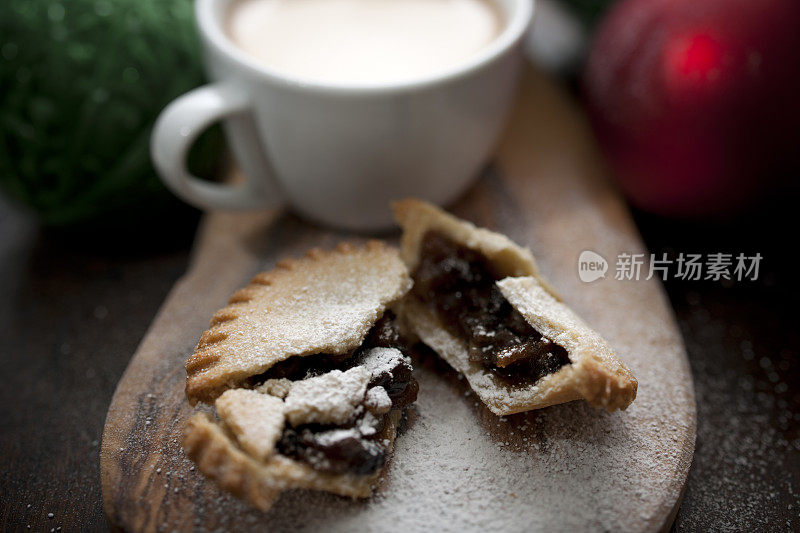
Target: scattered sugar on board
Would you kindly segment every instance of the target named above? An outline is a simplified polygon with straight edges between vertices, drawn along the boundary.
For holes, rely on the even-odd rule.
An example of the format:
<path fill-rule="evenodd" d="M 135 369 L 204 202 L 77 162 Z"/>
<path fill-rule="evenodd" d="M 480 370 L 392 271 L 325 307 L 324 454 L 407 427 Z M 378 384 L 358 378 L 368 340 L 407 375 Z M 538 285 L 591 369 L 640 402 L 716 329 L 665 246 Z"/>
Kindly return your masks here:
<path fill-rule="evenodd" d="M 637 399 L 627 412 L 610 414 L 594 410 L 580 402 L 548 408 L 536 413 L 512 416 L 504 423 L 486 411 L 457 379 L 449 383 L 425 369 L 415 371 L 421 385 L 417 418 L 397 441 L 387 475 L 371 501 L 357 501 L 312 491 L 286 491 L 266 516 L 206 482 L 182 453 L 180 443 L 184 422 L 193 410 L 183 401 L 182 373 L 173 371 L 177 364 L 163 359 L 164 369 L 157 375 L 177 376 L 160 397 L 130 410 L 133 419 L 144 420 L 158 405 L 180 405 L 180 415 L 156 418 L 161 434 L 139 433 L 136 441 L 128 441 L 123 465 L 146 451 L 156 464 L 186 475 L 179 493 L 170 490 L 164 505 L 153 509 L 167 513 L 164 528 L 178 529 L 195 526 L 214 531 L 236 526 L 244 530 L 262 530 L 267 523 L 273 531 L 335 531 L 438 530 L 442 531 L 555 530 L 627 530 L 658 529 L 655 518 L 667 516 L 680 491 L 680 480 L 690 464 L 693 398 L 685 382 L 687 370 L 666 308 L 653 307 L 652 301 L 664 298 L 655 284 L 600 282 L 589 287 L 581 285 L 574 273 L 574 256 L 563 252 L 551 263 L 546 253 L 541 265 L 569 304 L 610 342 L 641 382 Z M 568 238 L 577 252 L 586 245 L 609 257 L 629 246 L 626 238 L 599 243 L 592 221 L 582 220 L 581 229 Z M 563 248 L 565 228 L 560 223 L 557 243 L 542 237 L 537 245 L 546 249 Z"/>
<path fill-rule="evenodd" d="M 524 526 L 526 530 L 634 530 L 646 528 L 655 517 L 667 515 L 681 488 L 674 484 L 675 472 L 685 471 L 690 455 L 682 452 L 689 429 L 678 414 L 690 410 L 692 398 L 675 379 L 682 375 L 682 361 L 673 344 L 644 327 L 636 328 L 629 323 L 602 330 L 641 381 L 638 398 L 626 412 L 609 414 L 579 402 L 548 408 L 539 412 L 500 418 L 491 414 L 471 396 L 465 396 L 466 382 L 445 379 L 422 367 L 414 372 L 421 384 L 416 418 L 396 442 L 388 473 L 372 500 L 356 501 L 314 491 L 291 491 L 284 493 L 266 516 L 205 481 L 181 452 L 180 437 L 185 419 L 193 410 L 184 405 L 180 417 L 166 421 L 168 438 L 162 441 L 160 467 L 186 475 L 180 491 L 168 490 L 169 497 L 188 502 L 178 507 L 170 525 L 195 522 L 177 512 L 187 504 L 203 516 L 225 516 L 250 530 L 268 523 L 273 531 L 375 531 L 398 530 L 482 531 L 514 530 Z M 227 526 L 204 523 L 212 531 Z"/>
<path fill-rule="evenodd" d="M 687 494 L 692 494 L 679 516 L 678 528 L 691 531 L 708 529 L 711 525 L 718 530 L 740 530 L 745 523 L 750 531 L 799 531 L 800 515 L 796 510 L 785 524 L 774 522 L 774 508 L 795 509 L 800 498 L 800 438 L 797 431 L 800 415 L 790 401 L 791 394 L 774 384 L 769 376 L 773 368 L 788 370 L 790 361 L 796 361 L 796 349 L 779 349 L 767 339 L 750 339 L 747 333 L 715 317 L 714 309 L 701 302 L 697 294 L 688 292 L 685 299 L 693 308 L 684 318 L 684 327 L 691 328 L 689 353 L 704 352 L 704 357 L 695 359 L 692 364 L 697 383 L 699 425 L 696 458 L 687 488 Z M 763 373 L 744 376 L 744 368 L 736 368 L 739 357 L 745 369 L 749 361 L 763 369 Z M 737 507 L 732 509 L 728 494 L 739 494 Z M 702 479 L 702 483 L 692 483 L 692 478 Z"/>
<path fill-rule="evenodd" d="M 656 284 L 600 284 L 590 290 L 571 284 L 564 274 L 557 276 L 565 298 L 573 294 L 581 295 L 576 311 L 600 331 L 630 367 L 640 382 L 638 397 L 626 412 L 606 413 L 579 402 L 547 408 L 539 412 L 497 418 L 467 394 L 464 382 L 448 382 L 424 368 L 415 371 L 420 387 L 416 419 L 398 439 L 388 475 L 371 502 L 353 502 L 322 493 L 299 491 L 284 493 L 266 519 L 276 531 L 312 531 L 321 527 L 333 531 L 374 531 L 397 530 L 480 531 L 629 530 L 658 529 L 680 495 L 680 480 L 689 469 L 693 430 L 693 396 L 685 380 L 688 373 L 674 326 L 667 315 L 652 314 L 652 300 L 664 298 Z M 612 318 L 637 315 L 637 322 Z"/>
<path fill-rule="evenodd" d="M 388 476 L 372 502 L 353 502 L 322 493 L 295 491 L 284 494 L 267 520 L 276 531 L 299 529 L 311 531 L 321 527 L 334 531 L 386 531 L 402 525 L 404 530 L 427 530 L 433 527 L 440 531 L 487 530 L 513 530 L 525 523 L 531 530 L 561 528 L 634 529 L 654 515 L 658 505 L 671 505 L 671 494 L 664 502 L 649 495 L 665 493 L 664 481 L 670 477 L 664 471 L 677 469 L 679 458 L 671 437 L 682 434 L 686 429 L 672 425 L 667 413 L 653 423 L 642 423 L 646 412 L 657 411 L 655 394 L 646 394 L 625 413 L 607 414 L 579 402 L 546 410 L 544 416 L 516 415 L 504 422 L 464 400 L 461 391 L 424 369 L 416 373 L 421 385 L 416 419 L 397 441 Z M 618 509 L 630 509 L 631 501 L 637 502 L 637 515 L 620 516 Z"/>

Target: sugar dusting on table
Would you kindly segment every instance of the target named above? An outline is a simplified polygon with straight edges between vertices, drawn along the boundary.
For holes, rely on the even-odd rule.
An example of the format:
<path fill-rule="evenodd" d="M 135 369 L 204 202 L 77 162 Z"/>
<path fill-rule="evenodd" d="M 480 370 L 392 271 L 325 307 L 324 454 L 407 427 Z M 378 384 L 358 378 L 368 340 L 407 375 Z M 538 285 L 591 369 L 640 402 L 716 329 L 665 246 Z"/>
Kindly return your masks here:
<path fill-rule="evenodd" d="M 488 413 L 473 397 L 425 369 L 417 372 L 421 387 L 416 416 L 407 432 L 398 438 L 387 478 L 373 501 L 355 502 L 320 493 L 297 491 L 285 494 L 265 520 L 276 531 L 324 529 L 334 531 L 358 531 L 416 530 L 465 531 L 517 530 L 524 523 L 530 530 L 586 528 L 597 529 L 640 529 L 656 511 L 653 507 L 666 502 L 654 501 L 649 493 L 664 493 L 663 481 L 673 478 L 667 472 L 681 467 L 674 441 L 687 429 L 672 425 L 668 411 L 653 406 L 660 401 L 652 389 L 626 412 L 611 414 L 595 410 L 580 402 L 549 408 L 537 414 L 516 415 L 502 419 Z M 638 502 L 639 516 L 620 516 L 619 509 L 631 509 L 631 502 Z M 642 424 L 641 417 L 651 418 L 652 411 L 662 411 L 661 417 Z"/>
<path fill-rule="evenodd" d="M 266 516 L 216 488 L 194 471 L 179 446 L 183 420 L 191 410 L 184 404 L 181 413 L 158 413 L 175 437 L 162 443 L 160 455 L 150 460 L 170 473 L 163 481 L 166 505 L 191 506 L 193 514 L 168 513 L 162 529 L 193 527 L 220 531 L 234 524 L 245 529 L 259 529 L 268 524 L 271 531 L 409 531 L 434 529 L 439 531 L 566 530 L 641 530 L 657 528 L 679 497 L 680 487 L 674 480 L 685 475 L 690 462 L 693 431 L 693 399 L 684 359 L 672 325 L 653 326 L 665 316 L 647 316 L 644 303 L 660 296 L 652 284 L 628 284 L 623 287 L 613 282 L 580 292 L 575 309 L 604 335 L 640 381 L 638 399 L 624 412 L 607 413 L 577 402 L 507 417 L 493 416 L 456 375 L 443 376 L 424 365 L 416 365 L 415 375 L 420 383 L 419 399 L 411 415 L 408 429 L 398 437 L 388 472 L 372 500 L 356 501 L 318 492 L 292 491 L 284 493 Z M 145 399 L 139 419 L 157 416 L 150 408 L 163 403 L 162 398 Z M 639 322 L 615 320 L 619 316 L 640 316 Z M 575 294 L 564 277 L 565 298 Z M 624 314 L 615 305 L 629 307 Z M 139 437 L 144 445 L 146 430 Z M 613 301 L 622 292 L 619 305 Z"/>

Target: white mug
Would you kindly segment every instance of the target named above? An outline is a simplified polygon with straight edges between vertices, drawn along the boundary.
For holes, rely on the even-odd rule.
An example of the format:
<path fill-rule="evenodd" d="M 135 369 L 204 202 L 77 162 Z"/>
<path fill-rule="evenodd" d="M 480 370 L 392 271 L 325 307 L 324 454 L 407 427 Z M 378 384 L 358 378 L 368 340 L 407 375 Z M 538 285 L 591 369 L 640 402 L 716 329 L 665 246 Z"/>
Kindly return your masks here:
<path fill-rule="evenodd" d="M 202 209 L 250 209 L 271 207 L 285 203 L 304 216 L 329 225 L 356 230 L 384 229 L 392 224 L 388 202 L 413 195 L 445 206 L 457 198 L 469 185 L 489 157 L 512 104 L 522 61 L 522 41 L 533 17 L 533 0 L 494 0 L 506 20 L 500 35 L 465 63 L 418 80 L 394 83 L 327 83 L 295 78 L 261 65 L 231 42 L 224 30 L 225 17 L 232 0 L 196 0 L 196 15 L 205 52 L 207 72 L 214 82 L 183 95 L 168 105 L 158 118 L 151 139 L 151 154 L 156 168 L 166 186 L 186 201 Z M 234 158 L 247 180 L 241 184 L 212 183 L 193 177 L 186 168 L 188 150 L 202 131 L 221 119 Z"/>

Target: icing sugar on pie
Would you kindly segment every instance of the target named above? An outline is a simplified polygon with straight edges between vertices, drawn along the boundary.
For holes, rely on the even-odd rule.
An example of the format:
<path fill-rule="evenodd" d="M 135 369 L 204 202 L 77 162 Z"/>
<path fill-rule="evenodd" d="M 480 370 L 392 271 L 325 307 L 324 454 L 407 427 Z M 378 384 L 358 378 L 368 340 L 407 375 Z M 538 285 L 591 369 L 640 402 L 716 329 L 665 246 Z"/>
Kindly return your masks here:
<path fill-rule="evenodd" d="M 304 258 L 282 262 L 274 271 L 257 275 L 249 286 L 233 295 L 228 306 L 216 313 L 187 364 L 187 395 L 190 401 L 214 402 L 217 418 L 201 412 L 190 419 L 185 430 L 184 449 L 202 473 L 227 490 L 266 511 L 282 490 L 297 488 L 317 489 L 351 497 L 369 497 L 389 458 L 402 412 L 416 399 L 418 386 L 397 330 L 396 317 L 389 308 L 409 290 L 411 282 L 406 269 L 395 251 L 374 240 L 359 248 L 345 244 L 330 252 L 310 251 Z"/>
<path fill-rule="evenodd" d="M 459 372 L 493 413 L 504 415 L 584 398 L 590 404 L 610 410 L 626 408 L 636 396 L 637 381 L 605 341 L 570 310 L 541 276 L 530 252 L 502 236 L 458 219 L 429 204 L 414 199 L 395 204 L 395 215 L 403 230 L 401 253 L 375 240 L 361 246 L 342 244 L 332 251 L 311 250 L 303 258 L 281 261 L 272 272 L 258 274 L 248 286 L 234 294 L 226 307 L 217 312 L 186 363 L 188 401 L 214 404 L 216 416 L 199 412 L 187 422 L 183 447 L 205 476 L 261 509 L 268 509 L 283 489 L 300 488 L 322 490 L 349 497 L 370 497 L 390 457 L 398 424 L 408 407 L 416 400 L 418 387 L 406 349 L 411 340 L 422 340 Z"/>
<path fill-rule="evenodd" d="M 531 253 L 503 236 L 459 219 L 430 204 L 416 200 L 407 200 L 394 205 L 395 215 L 402 229 L 401 254 L 411 273 L 415 285 L 402 303 L 401 314 L 411 331 L 465 377 L 478 396 L 494 414 L 506 415 L 583 398 L 592 405 L 610 410 L 626 408 L 636 397 L 637 381 L 604 340 L 564 304 L 540 274 Z"/>

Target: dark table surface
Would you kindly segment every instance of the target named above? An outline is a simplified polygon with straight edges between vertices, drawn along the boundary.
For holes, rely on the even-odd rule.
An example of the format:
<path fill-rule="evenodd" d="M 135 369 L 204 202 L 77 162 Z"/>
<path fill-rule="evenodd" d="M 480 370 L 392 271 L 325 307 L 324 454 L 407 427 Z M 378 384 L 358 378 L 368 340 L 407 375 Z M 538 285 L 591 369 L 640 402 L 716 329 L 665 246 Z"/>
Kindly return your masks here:
<path fill-rule="evenodd" d="M 32 217 L 0 200 L 0 367 L 3 377 L 0 393 L 0 530 L 104 530 L 108 528 L 103 512 L 99 476 L 99 445 L 107 407 L 128 361 L 173 283 L 186 269 L 197 217 L 183 217 L 181 224 L 146 225 L 123 231 L 108 227 L 91 235 L 56 233 L 39 229 Z M 792 208 L 797 200 L 784 197 L 726 222 L 680 223 L 638 213 L 635 218 L 652 252 L 759 252 L 764 256 L 758 281 L 731 283 L 668 280 L 665 285 L 684 336 L 694 378 L 698 415 L 696 451 L 683 502 L 673 528 L 680 531 L 737 530 L 799 531 L 800 467 L 800 366 L 796 302 L 799 275 L 792 260 L 797 242 Z"/>

